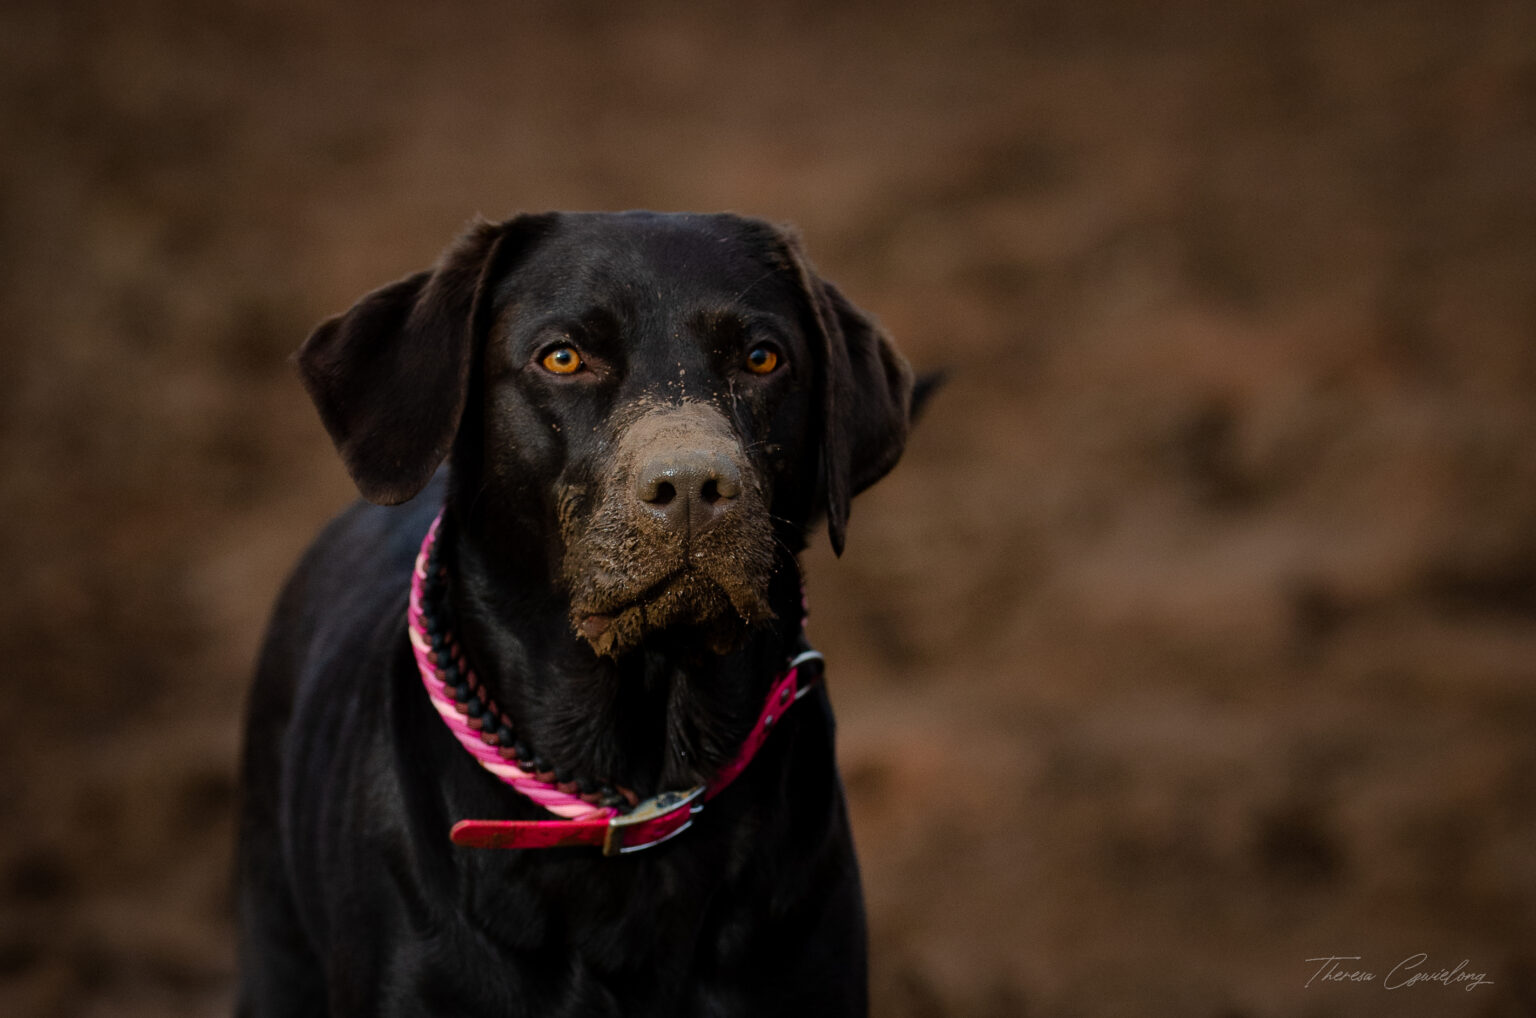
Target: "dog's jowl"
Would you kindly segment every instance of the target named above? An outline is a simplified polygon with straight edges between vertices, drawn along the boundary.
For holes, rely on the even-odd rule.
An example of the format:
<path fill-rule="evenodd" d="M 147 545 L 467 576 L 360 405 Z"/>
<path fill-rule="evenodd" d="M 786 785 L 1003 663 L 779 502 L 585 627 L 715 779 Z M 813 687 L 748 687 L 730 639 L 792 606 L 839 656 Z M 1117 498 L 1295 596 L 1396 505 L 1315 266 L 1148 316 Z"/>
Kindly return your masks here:
<path fill-rule="evenodd" d="M 885 334 L 813 270 L 792 237 L 760 221 L 725 215 L 620 214 L 532 215 L 472 228 L 433 268 L 376 291 L 316 329 L 296 355 L 302 379 L 365 500 L 328 526 L 282 592 L 249 699 L 239 853 L 241 1015 L 831 1015 L 866 1011 L 865 933 L 860 886 L 833 749 L 833 725 L 819 657 L 807 644 L 798 554 L 822 521 L 841 552 L 852 498 L 896 464 L 911 423 L 913 376 Z"/>

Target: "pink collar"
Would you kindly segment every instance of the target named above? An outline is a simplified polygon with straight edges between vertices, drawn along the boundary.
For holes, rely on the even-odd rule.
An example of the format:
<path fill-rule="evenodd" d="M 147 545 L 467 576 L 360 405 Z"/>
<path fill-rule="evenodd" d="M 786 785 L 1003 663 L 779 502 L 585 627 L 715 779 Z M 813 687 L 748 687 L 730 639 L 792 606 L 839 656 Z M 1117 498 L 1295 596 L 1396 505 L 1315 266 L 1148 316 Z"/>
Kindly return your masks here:
<path fill-rule="evenodd" d="M 707 783 L 684 790 L 663 792 L 624 810 L 599 803 L 570 785 L 548 780 L 503 744 L 490 720 L 496 716 L 494 705 L 483 715 L 485 701 L 455 697 L 451 689 L 480 688 L 459 651 L 434 645 L 422 601 L 442 516 L 440 512 L 425 536 L 414 568 L 408 610 L 408 633 L 419 670 L 431 702 L 461 745 L 486 769 L 525 796 L 564 819 L 531 821 L 461 820 L 449 832 L 455 845 L 480 848 L 529 848 L 591 845 L 602 848 L 605 855 L 636 851 L 664 842 L 687 828 L 706 803 L 726 788 L 749 764 L 782 714 L 814 686 L 821 673 L 822 654 L 810 650 L 796 656 L 772 687 L 756 723 L 735 756 Z"/>

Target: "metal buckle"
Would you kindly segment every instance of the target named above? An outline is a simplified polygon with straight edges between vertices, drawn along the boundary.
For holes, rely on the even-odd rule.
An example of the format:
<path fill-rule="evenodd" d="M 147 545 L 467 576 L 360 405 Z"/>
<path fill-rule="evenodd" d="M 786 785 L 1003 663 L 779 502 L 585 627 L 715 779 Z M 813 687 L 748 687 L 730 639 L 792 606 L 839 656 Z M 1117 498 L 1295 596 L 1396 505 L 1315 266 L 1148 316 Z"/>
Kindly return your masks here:
<path fill-rule="evenodd" d="M 706 785 L 699 785 L 690 789 L 664 792 L 643 801 L 628 813 L 615 816 L 609 820 L 609 826 L 604 838 L 603 852 L 605 856 L 635 852 L 663 843 L 690 827 L 693 818 L 703 807 L 702 802 L 695 802 L 705 793 Z M 623 833 L 626 828 L 662 819 L 686 807 L 690 808 L 690 818 L 674 829 L 653 840 L 633 845 L 623 845 Z"/>
<path fill-rule="evenodd" d="M 824 669 L 824 655 L 818 651 L 812 650 L 807 650 L 795 656 L 790 662 L 789 669 L 794 670 L 799 669 L 802 665 L 815 661 L 818 666 L 818 674 L 810 681 L 802 681 L 797 679 L 794 697 L 797 701 L 808 693 L 815 684 L 815 679 L 820 679 L 820 671 Z"/>

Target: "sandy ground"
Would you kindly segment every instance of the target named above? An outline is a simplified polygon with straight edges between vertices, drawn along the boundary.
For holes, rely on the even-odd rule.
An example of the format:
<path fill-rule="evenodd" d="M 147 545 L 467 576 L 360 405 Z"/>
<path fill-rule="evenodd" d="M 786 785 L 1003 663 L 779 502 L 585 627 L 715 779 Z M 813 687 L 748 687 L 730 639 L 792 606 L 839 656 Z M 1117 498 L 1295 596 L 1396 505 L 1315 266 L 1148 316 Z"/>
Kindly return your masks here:
<path fill-rule="evenodd" d="M 224 1014 L 233 972 L 229 889 L 235 751 L 243 690 L 270 598 L 299 549 L 352 492 L 285 359 L 314 323 L 374 286 L 426 265 L 469 217 L 550 208 L 732 208 L 798 224 L 824 273 L 884 320 L 916 363 L 953 372 L 898 472 L 856 504 L 846 556 L 808 555 L 813 635 L 826 652 L 871 909 L 874 1007 L 878 1016 L 1339 1015 L 1507 1016 L 1536 1014 L 1536 6 L 1518 2 L 955 3 L 940 5 L 295 4 L 8 4 L 0 12 L 0 422 L 0 652 L 0 1015 Z M 1389 969 L 1423 951 L 1425 971 L 1467 963 L 1493 985 L 1387 987 Z M 1360 955 L 1374 983 L 1323 983 L 1311 958 Z"/>

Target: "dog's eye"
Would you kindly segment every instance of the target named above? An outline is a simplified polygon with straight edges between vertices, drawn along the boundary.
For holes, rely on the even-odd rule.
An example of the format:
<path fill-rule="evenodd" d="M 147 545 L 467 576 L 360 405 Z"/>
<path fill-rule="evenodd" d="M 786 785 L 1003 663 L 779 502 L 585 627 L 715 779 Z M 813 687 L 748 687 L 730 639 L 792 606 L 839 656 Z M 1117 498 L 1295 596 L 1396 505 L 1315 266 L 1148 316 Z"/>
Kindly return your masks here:
<path fill-rule="evenodd" d="M 759 345 L 752 348 L 748 353 L 746 359 L 747 370 L 757 375 L 765 375 L 774 371 L 780 362 L 780 356 L 775 349 L 767 345 Z"/>
<path fill-rule="evenodd" d="M 552 348 L 543 355 L 541 363 L 546 370 L 554 374 L 567 375 L 574 373 L 582 368 L 583 361 L 580 355 L 573 347 L 563 345 Z"/>

